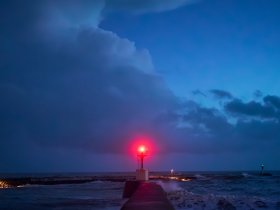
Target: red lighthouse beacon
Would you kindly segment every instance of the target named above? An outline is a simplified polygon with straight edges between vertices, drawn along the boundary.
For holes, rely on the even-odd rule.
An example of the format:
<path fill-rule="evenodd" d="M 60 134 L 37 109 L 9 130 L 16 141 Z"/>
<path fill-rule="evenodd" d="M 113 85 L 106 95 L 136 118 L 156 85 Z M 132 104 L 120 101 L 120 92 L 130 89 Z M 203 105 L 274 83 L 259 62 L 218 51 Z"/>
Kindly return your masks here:
<path fill-rule="evenodd" d="M 143 145 L 142 145 L 138 147 L 137 155 L 140 160 L 140 166 L 136 171 L 136 180 L 143 181 L 148 181 L 149 179 L 149 175 L 148 170 L 144 169 L 144 159 L 147 155 L 147 148 Z"/>

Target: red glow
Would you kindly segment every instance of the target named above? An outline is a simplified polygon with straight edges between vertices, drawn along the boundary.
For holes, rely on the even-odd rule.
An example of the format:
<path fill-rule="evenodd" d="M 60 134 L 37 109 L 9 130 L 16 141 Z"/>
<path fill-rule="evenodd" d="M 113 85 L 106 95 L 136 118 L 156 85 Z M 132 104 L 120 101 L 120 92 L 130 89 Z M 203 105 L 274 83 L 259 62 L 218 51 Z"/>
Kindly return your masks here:
<path fill-rule="evenodd" d="M 152 137 L 150 136 L 145 135 L 141 134 L 142 135 L 136 135 L 131 138 L 131 141 L 129 147 L 130 154 L 135 157 L 138 157 L 141 153 L 145 154 L 146 157 L 150 157 L 150 156 L 153 152 L 157 151 L 157 148 L 155 143 Z"/>
<path fill-rule="evenodd" d="M 142 145 L 138 147 L 138 152 L 141 153 L 145 153 L 146 151 L 146 147 Z"/>

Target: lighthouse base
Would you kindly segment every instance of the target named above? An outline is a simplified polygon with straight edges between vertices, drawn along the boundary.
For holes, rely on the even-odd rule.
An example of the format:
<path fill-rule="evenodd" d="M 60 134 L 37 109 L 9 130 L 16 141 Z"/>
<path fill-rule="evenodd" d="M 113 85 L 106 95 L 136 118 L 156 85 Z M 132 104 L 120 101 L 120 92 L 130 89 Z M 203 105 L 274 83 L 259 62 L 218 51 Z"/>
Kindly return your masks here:
<path fill-rule="evenodd" d="M 141 181 L 148 181 L 149 179 L 149 175 L 148 170 L 144 169 L 137 169 L 136 172 L 136 180 Z"/>

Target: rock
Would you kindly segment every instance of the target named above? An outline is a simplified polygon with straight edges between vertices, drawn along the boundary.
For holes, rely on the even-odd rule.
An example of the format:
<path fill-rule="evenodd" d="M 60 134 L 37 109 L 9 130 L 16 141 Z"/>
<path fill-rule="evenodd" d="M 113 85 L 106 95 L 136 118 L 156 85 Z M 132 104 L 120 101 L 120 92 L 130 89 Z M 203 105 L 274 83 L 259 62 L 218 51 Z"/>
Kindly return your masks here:
<path fill-rule="evenodd" d="M 267 206 L 265 202 L 258 200 L 260 201 L 255 201 L 254 204 L 259 208 L 267 208 Z"/>
<path fill-rule="evenodd" d="M 231 204 L 230 202 L 225 199 L 220 199 L 217 204 L 218 209 L 221 210 L 236 210 L 236 207 Z"/>

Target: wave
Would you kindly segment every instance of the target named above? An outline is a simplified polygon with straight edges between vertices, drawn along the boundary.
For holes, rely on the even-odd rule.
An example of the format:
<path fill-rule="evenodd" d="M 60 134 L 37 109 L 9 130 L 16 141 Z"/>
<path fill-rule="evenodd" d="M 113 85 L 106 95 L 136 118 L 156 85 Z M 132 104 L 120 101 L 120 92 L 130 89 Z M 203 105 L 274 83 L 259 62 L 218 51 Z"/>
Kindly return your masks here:
<path fill-rule="evenodd" d="M 171 192 L 183 190 L 184 189 L 180 187 L 178 183 L 179 182 L 172 181 L 168 182 L 158 181 L 156 183 L 162 187 L 165 192 Z"/>
<path fill-rule="evenodd" d="M 221 209 L 230 210 L 241 209 L 239 210 L 248 209 L 253 209 L 264 208 L 270 210 L 280 208 L 280 202 L 277 202 L 255 197 L 227 195 L 217 195 L 209 193 L 210 194 L 204 195 L 196 194 L 182 189 L 181 190 L 169 191 L 167 194 L 168 198 L 176 209 L 191 209 L 200 210 Z"/>
<path fill-rule="evenodd" d="M 244 172 L 242 174 L 243 178 L 244 176 L 245 178 L 254 176 L 254 175 Z"/>
<path fill-rule="evenodd" d="M 269 177 L 273 178 L 277 178 L 278 176 L 273 175 L 267 176 L 263 176 L 257 173 L 253 173 L 242 172 L 238 173 L 233 173 L 211 174 L 195 174 L 188 177 L 191 177 L 192 179 L 205 180 L 210 180 L 208 179 L 215 180 L 237 180 L 247 178 L 261 178 L 263 179 L 265 177 L 269 178 Z"/>
<path fill-rule="evenodd" d="M 193 176 L 197 179 L 209 179 L 207 177 L 200 174 L 196 174 Z"/>

